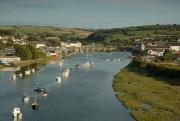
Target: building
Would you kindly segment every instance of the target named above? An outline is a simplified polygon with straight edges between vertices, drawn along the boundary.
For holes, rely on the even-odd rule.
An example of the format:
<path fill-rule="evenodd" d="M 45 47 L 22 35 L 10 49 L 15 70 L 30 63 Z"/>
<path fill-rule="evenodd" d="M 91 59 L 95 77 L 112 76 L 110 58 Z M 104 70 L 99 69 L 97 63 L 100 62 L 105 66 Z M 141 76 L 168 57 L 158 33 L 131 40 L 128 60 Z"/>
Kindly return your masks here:
<path fill-rule="evenodd" d="M 171 43 L 170 46 L 170 50 L 171 50 L 175 52 L 180 52 L 180 43 Z"/>
<path fill-rule="evenodd" d="M 145 44 L 141 42 L 134 42 L 134 49 L 142 51 L 146 50 L 145 49 Z"/>
<path fill-rule="evenodd" d="M 165 50 L 169 50 L 170 48 L 170 46 L 164 45 L 162 46 L 146 46 L 145 50 L 146 48 L 147 52 L 148 55 L 159 56 L 163 56 L 163 54 Z"/>
<path fill-rule="evenodd" d="M 35 41 L 31 43 L 37 48 L 45 48 L 46 47 L 46 43 L 45 42 L 41 42 Z"/>
<path fill-rule="evenodd" d="M 73 47 L 77 48 L 81 48 L 82 44 L 79 42 L 75 43 L 70 43 L 70 46 Z"/>
<path fill-rule="evenodd" d="M 70 45 L 70 44 L 63 42 L 61 42 L 61 47 L 68 48 L 72 47 Z"/>
<path fill-rule="evenodd" d="M 147 55 L 156 56 L 163 56 L 163 54 L 165 50 L 158 51 L 158 50 L 149 49 L 147 53 L 149 54 Z"/>
<path fill-rule="evenodd" d="M 13 63 L 20 62 L 21 60 L 21 58 L 20 57 L 12 56 L 4 56 L 0 57 L 0 62 L 4 64 Z"/>

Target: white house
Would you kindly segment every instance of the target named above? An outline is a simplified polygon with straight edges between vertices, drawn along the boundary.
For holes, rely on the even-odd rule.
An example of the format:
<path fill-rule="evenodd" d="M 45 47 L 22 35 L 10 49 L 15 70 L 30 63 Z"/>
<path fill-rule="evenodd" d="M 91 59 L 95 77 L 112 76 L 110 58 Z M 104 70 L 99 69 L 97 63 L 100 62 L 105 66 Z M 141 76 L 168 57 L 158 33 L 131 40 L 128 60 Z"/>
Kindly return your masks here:
<path fill-rule="evenodd" d="M 42 48 L 46 47 L 46 43 L 45 42 L 41 42 L 35 41 L 31 43 L 37 48 Z"/>
<path fill-rule="evenodd" d="M 174 44 L 170 45 L 170 50 L 177 52 L 179 52 L 180 50 L 180 43 L 176 43 L 178 44 Z"/>
<path fill-rule="evenodd" d="M 73 47 L 79 48 L 83 45 L 79 42 L 75 43 L 70 43 L 70 46 Z"/>
<path fill-rule="evenodd" d="M 43 43 L 38 43 L 37 45 L 36 43 L 36 48 L 43 48 L 47 46 Z"/>
<path fill-rule="evenodd" d="M 163 54 L 165 50 L 160 51 L 149 49 L 147 53 L 150 55 L 155 56 L 163 56 Z"/>
<path fill-rule="evenodd" d="M 61 47 L 70 48 L 71 47 L 70 44 L 63 42 L 61 42 Z"/>

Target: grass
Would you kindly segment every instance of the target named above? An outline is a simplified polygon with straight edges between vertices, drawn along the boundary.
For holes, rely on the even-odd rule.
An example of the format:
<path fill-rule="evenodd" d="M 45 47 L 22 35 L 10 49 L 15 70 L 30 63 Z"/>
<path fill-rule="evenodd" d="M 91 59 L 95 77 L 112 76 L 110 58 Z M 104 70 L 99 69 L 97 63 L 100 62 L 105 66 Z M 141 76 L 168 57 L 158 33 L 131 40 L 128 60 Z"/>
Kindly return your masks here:
<path fill-rule="evenodd" d="M 127 67 L 120 72 L 114 76 L 113 87 L 117 97 L 126 107 L 131 109 L 132 110 L 131 115 L 138 121 L 179 121 L 180 119 L 180 86 L 175 85 L 171 85 L 167 83 L 162 79 L 155 78 L 151 76 L 144 72 L 133 71 L 128 69 Z"/>

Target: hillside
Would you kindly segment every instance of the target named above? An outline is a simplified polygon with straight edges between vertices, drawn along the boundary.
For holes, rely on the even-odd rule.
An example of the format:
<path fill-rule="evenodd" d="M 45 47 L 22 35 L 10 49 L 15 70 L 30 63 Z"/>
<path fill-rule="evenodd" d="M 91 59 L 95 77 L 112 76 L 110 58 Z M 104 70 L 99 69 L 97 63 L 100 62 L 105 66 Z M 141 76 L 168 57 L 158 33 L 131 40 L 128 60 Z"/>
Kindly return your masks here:
<path fill-rule="evenodd" d="M 32 33 L 37 35 L 48 34 L 51 36 L 62 36 L 60 35 L 72 36 L 72 35 L 76 37 L 83 38 L 85 38 L 93 32 L 91 31 L 86 29 L 72 28 L 65 28 L 49 26 L 39 26 L 23 25 L 12 26 L 10 25 L 1 25 L 0 28 L 0 33 L 3 33 L 4 31 L 8 31 L 8 33 L 16 35 L 28 34 L 32 34 Z"/>
<path fill-rule="evenodd" d="M 111 29 L 95 30 L 97 31 L 88 36 L 87 40 L 90 42 L 98 42 L 107 44 L 109 43 L 120 42 L 125 44 L 126 45 L 127 45 L 132 42 L 135 38 L 142 38 L 149 37 L 153 37 L 158 40 L 162 40 L 162 41 L 168 38 L 169 39 L 173 40 L 178 38 L 179 40 L 180 36 L 180 25 L 179 25 L 173 24 L 175 25 L 158 25 L 140 26 L 136 27 L 118 28 Z"/>

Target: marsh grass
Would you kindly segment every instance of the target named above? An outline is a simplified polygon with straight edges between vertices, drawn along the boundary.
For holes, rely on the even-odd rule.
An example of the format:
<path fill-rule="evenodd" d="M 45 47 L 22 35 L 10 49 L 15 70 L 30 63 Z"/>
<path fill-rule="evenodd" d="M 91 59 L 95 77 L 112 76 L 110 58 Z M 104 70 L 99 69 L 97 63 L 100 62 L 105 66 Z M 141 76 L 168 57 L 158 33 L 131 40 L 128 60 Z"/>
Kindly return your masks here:
<path fill-rule="evenodd" d="M 148 73 L 141 71 L 130 69 L 129 70 L 129 67 L 124 69 L 120 72 L 114 76 L 113 86 L 114 90 L 116 93 L 116 97 L 128 108 L 132 110 L 131 114 L 136 120 L 141 121 L 180 121 L 180 86 L 173 84 L 175 85 L 171 85 L 166 81 L 180 81 L 179 79 L 167 79 L 165 80 L 161 78 L 157 78 L 149 75 Z"/>

